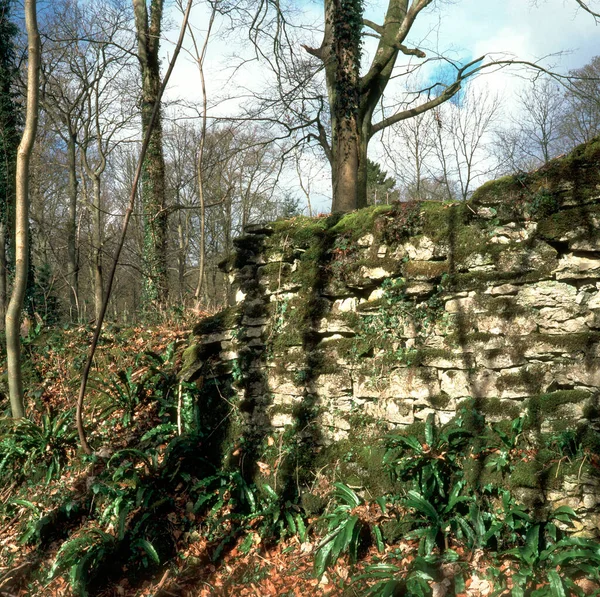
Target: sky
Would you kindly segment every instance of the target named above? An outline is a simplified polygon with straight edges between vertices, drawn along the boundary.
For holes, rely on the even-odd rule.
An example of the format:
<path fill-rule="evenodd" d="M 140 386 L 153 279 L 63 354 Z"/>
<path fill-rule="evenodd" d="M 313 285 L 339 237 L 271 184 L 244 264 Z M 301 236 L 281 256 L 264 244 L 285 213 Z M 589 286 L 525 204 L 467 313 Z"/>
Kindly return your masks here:
<path fill-rule="evenodd" d="M 436 0 L 418 17 L 407 42 L 426 50 L 429 56 L 442 53 L 463 62 L 485 54 L 504 55 L 527 61 L 542 61 L 543 65 L 560 72 L 583 66 L 594 56 L 600 53 L 600 25 L 596 25 L 593 17 L 579 8 L 574 0 L 443 0 Z M 237 110 L 240 99 L 214 105 L 225 96 L 236 96 L 265 83 L 265 67 L 255 60 L 232 72 L 231 64 L 250 54 L 241 45 L 244 35 L 242 30 L 229 31 L 217 23 L 208 46 L 205 68 L 211 115 L 216 117 Z M 174 72 L 167 99 L 183 98 L 192 105 L 199 105 L 201 94 L 197 68 L 192 56 L 183 52 Z M 506 99 L 509 111 L 515 92 L 527 84 L 522 70 L 511 68 L 483 76 L 474 84 L 483 85 L 492 92 L 499 93 Z M 296 0 L 296 8 L 308 26 L 302 34 L 307 44 L 318 45 L 319 35 L 317 24 L 321 21 L 322 5 L 318 0 Z M 200 2 L 193 9 L 192 22 L 199 44 L 203 42 L 208 20 L 207 4 Z M 365 0 L 366 17 L 382 23 L 387 1 Z M 326 167 L 315 184 L 325 207 L 329 193 Z M 178 32 L 174 26 L 166 35 L 163 51 L 166 59 L 170 54 Z M 172 5 L 171 20 L 175 27 L 182 19 Z M 600 0 L 590 0 L 590 6 L 600 12 Z M 380 153 L 375 142 L 372 148 L 373 157 L 380 158 Z M 368 55 L 370 48 L 367 42 L 364 53 Z"/>

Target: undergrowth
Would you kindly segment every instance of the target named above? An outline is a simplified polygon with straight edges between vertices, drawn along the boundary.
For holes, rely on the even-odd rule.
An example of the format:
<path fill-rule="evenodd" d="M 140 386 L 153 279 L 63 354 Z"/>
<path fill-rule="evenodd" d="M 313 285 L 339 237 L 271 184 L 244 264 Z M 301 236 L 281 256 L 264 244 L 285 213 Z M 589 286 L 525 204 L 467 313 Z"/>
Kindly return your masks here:
<path fill-rule="evenodd" d="M 243 460 L 209 449 L 215 429 L 201 426 L 204 387 L 199 383 L 182 383 L 177 375 L 181 350 L 178 337 L 170 337 L 119 358 L 98 375 L 88 408 L 88 424 L 97 423 L 91 438 L 97 451 L 91 458 L 77 455 L 72 410 L 58 408 L 46 386 L 36 405 L 43 412 L 17 423 L 1 418 L 0 471 L 4 499 L 0 506 L 0 526 L 15 532 L 2 545 L 2 557 L 12 568 L 33 561 L 19 580 L 0 572 L 0 590 L 50 596 L 66 583 L 75 595 L 103 595 L 117 586 L 123 595 L 143 595 L 146 587 L 169 575 L 189 584 L 191 571 L 236 568 L 225 562 L 258 562 L 239 571 L 240 583 L 269 582 L 264 564 L 247 558 L 276 549 L 282 559 L 300 552 L 311 560 L 303 579 L 334 594 L 381 596 L 404 595 L 466 595 L 475 575 L 491 588 L 487 594 L 532 597 L 600 594 L 600 545 L 576 532 L 577 514 L 567 504 L 554 507 L 544 501 L 527 508 L 507 483 L 524 463 L 539 462 L 548 471 L 593 459 L 578 433 L 566 432 L 546 437 L 532 431 L 528 419 L 491 424 L 469 407 L 448 424 L 439 427 L 430 416 L 419 436 L 397 432 L 383 438 L 384 468 L 398 490 L 392 494 L 372 496 L 365 490 L 320 473 L 311 487 L 299 487 L 282 498 L 262 476 L 251 476 Z M 311 491 L 324 505 L 316 512 L 302 506 Z M 204 594 L 235 594 L 235 589 L 211 586 Z M 35 365 L 42 370 L 47 366 L 41 358 Z M 57 358 L 43 349 L 44 358 Z M 489 482 L 490 474 L 502 482 Z"/>

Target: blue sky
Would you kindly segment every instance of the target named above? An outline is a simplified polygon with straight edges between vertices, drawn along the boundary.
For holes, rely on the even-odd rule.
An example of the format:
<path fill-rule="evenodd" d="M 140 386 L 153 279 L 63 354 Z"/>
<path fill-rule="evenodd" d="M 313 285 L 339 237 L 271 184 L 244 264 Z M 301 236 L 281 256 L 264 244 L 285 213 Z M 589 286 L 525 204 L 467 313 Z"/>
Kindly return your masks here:
<path fill-rule="evenodd" d="M 578 8 L 575 0 L 538 0 L 537 5 L 531 0 L 436 0 L 418 17 L 408 42 L 425 49 L 430 56 L 438 52 L 462 61 L 490 53 L 506 53 L 521 59 L 534 61 L 546 56 L 545 64 L 563 71 L 585 65 L 594 55 L 600 54 L 600 26 L 596 25 L 592 17 Z M 214 38 L 209 47 L 206 71 L 210 92 L 215 95 L 221 92 L 229 74 L 227 67 L 231 53 L 239 51 L 235 34 L 225 39 Z M 192 100 L 200 97 L 196 68 L 189 58 L 183 55 L 174 73 L 171 95 L 180 94 Z M 231 82 L 233 87 L 252 86 L 261 80 L 261 66 L 250 63 Z M 321 18 L 322 4 L 316 0 L 301 0 L 295 4 L 304 10 L 306 22 L 311 23 Z M 514 80 L 509 71 L 487 77 L 494 88 L 513 88 L 522 84 L 519 79 Z M 381 23 L 387 3 L 377 0 L 366 0 L 366 14 L 370 18 Z M 207 7 L 200 2 L 193 9 L 192 20 L 201 38 L 207 19 Z M 163 43 L 165 58 L 171 53 L 169 43 Z M 591 0 L 590 4 L 600 9 L 600 0 Z M 175 30 L 167 33 L 168 39 L 175 40 Z M 306 43 L 314 43 L 307 30 Z M 173 23 L 177 24 L 180 15 L 173 14 Z"/>
<path fill-rule="evenodd" d="M 520 0 L 436 0 L 418 18 L 407 42 L 423 49 L 431 56 L 441 53 L 462 62 L 490 53 L 497 57 L 513 57 L 534 62 L 545 57 L 544 65 L 562 72 L 583 66 L 594 56 L 600 53 L 600 28 L 591 16 L 578 8 L 574 0 Z M 231 54 L 243 52 L 234 33 L 211 39 L 205 68 L 208 87 L 209 102 L 226 93 L 234 94 L 244 88 L 255 88 L 264 83 L 264 68 L 256 62 L 249 62 L 230 79 Z M 507 69 L 479 78 L 475 84 L 484 85 L 489 92 L 500 94 L 506 101 L 506 109 L 510 111 L 515 92 L 527 84 L 526 74 L 516 69 Z M 200 103 L 200 89 L 197 68 L 187 55 L 183 54 L 173 76 L 169 98 L 183 97 L 189 101 Z M 322 3 L 318 0 L 296 0 L 296 7 L 303 11 L 306 23 L 319 23 L 322 18 Z M 382 22 L 387 0 L 366 0 L 366 14 L 371 20 Z M 192 19 L 200 41 L 207 22 L 207 9 L 205 4 L 200 3 L 195 6 Z M 317 45 L 321 42 L 316 28 L 307 27 L 302 41 L 309 45 Z M 237 101 L 213 108 L 213 115 L 222 115 L 236 109 Z M 327 195 L 328 173 L 325 167 L 315 184 Z M 439 74 L 433 65 L 420 79 L 426 81 Z M 173 51 L 168 42 L 163 44 L 165 59 Z M 167 40 L 175 40 L 178 32 L 174 30 L 166 33 Z M 600 11 L 600 0 L 590 0 L 590 6 Z M 180 20 L 180 15 L 173 14 L 172 19 L 175 26 Z M 372 157 L 379 158 L 375 143 Z"/>

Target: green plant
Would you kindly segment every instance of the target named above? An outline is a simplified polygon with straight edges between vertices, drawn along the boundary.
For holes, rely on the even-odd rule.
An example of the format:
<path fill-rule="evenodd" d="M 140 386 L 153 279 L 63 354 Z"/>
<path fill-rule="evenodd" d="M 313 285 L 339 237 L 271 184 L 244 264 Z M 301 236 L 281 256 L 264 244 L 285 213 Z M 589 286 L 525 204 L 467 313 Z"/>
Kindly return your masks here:
<path fill-rule="evenodd" d="M 550 189 L 543 187 L 528 200 L 527 207 L 531 217 L 536 217 L 541 218 L 549 216 L 556 212 L 560 209 L 560 205 L 556 196 Z"/>
<path fill-rule="evenodd" d="M 354 579 L 354 583 L 370 583 L 362 597 L 394 597 L 402 595 L 413 597 L 427 597 L 432 594 L 431 583 L 439 574 L 438 558 L 430 556 L 416 556 L 407 569 L 389 563 L 383 562 L 366 567 L 365 572 Z M 462 577 L 457 577 L 457 585 L 463 585 Z M 456 590 L 456 594 L 461 591 Z M 456 589 L 463 587 L 457 586 Z"/>
<path fill-rule="evenodd" d="M 47 414 L 43 415 L 39 424 L 25 418 L 15 421 L 11 419 L 4 419 L 0 421 L 1 436 L 0 441 L 0 478 L 9 477 L 13 480 L 19 480 L 44 473 L 46 482 L 60 475 L 63 467 L 67 460 L 68 452 L 76 446 L 76 434 L 73 421 L 73 409 L 68 410 L 55 416 Z"/>
<path fill-rule="evenodd" d="M 425 425 L 425 441 L 421 442 L 414 436 L 396 434 L 389 436 L 383 461 L 393 478 L 410 484 L 414 490 L 436 506 L 445 503 L 456 482 L 463 476 L 460 460 L 472 437 L 471 433 L 461 427 L 460 418 L 440 429 L 435 425 L 433 415 L 429 415 Z"/>
<path fill-rule="evenodd" d="M 522 545 L 504 552 L 518 563 L 519 569 L 513 576 L 514 587 L 512 593 L 513 597 L 542 597 L 549 594 L 555 597 L 570 595 L 584 595 L 583 591 L 573 581 L 582 576 L 591 580 L 600 580 L 600 544 L 585 538 L 566 536 L 557 526 L 554 521 L 570 524 L 576 516 L 572 509 L 567 507 L 560 507 L 553 511 L 546 521 L 533 523 L 528 526 Z"/>
<path fill-rule="evenodd" d="M 352 563 L 356 563 L 360 539 L 365 527 L 358 514 L 354 513 L 355 509 L 364 503 L 364 500 L 345 484 L 336 482 L 333 497 L 332 508 L 323 515 L 323 519 L 327 522 L 327 533 L 317 546 L 314 564 L 314 574 L 319 579 L 328 567 L 336 562 L 343 553 L 348 553 Z"/>
<path fill-rule="evenodd" d="M 63 543 L 58 552 L 49 573 L 49 579 L 53 578 L 69 569 L 69 577 L 71 586 L 75 592 L 83 597 L 88 595 L 88 583 L 95 573 L 114 552 L 116 544 L 114 537 L 98 528 L 89 528 L 84 530 L 78 535 Z"/>
<path fill-rule="evenodd" d="M 517 447 L 519 441 L 522 435 L 525 422 L 525 417 L 520 417 L 513 420 L 511 423 L 510 433 L 504 432 L 499 425 L 492 425 L 491 428 L 495 436 L 499 438 L 500 442 L 500 446 L 494 450 L 491 457 L 486 461 L 486 467 L 498 472 L 507 473 L 514 468 L 512 463 L 511 454 Z"/>
<path fill-rule="evenodd" d="M 145 393 L 145 386 L 142 380 L 138 379 L 134 379 L 133 367 L 128 367 L 127 369 L 119 371 L 116 375 L 112 376 L 110 381 L 107 385 L 101 380 L 95 380 L 96 389 L 104 395 L 105 399 L 99 402 L 101 417 L 108 417 L 118 410 L 122 411 L 121 420 L 123 426 L 127 427 L 133 422 L 135 411 Z"/>

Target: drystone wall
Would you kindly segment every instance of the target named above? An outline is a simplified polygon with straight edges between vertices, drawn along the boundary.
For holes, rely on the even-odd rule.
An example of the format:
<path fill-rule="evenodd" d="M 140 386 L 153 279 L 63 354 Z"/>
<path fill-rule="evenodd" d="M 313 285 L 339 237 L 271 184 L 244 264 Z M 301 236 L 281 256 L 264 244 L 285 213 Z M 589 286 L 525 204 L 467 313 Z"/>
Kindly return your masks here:
<path fill-rule="evenodd" d="M 268 472 L 281 461 L 283 439 L 314 452 L 301 461 L 314 468 L 324 459 L 354 462 L 347 472 L 360 486 L 375 485 L 372 463 L 358 464 L 346 454 L 374 456 L 375 438 L 393 429 L 416 430 L 432 414 L 440 425 L 449 422 L 459 411 L 482 414 L 489 422 L 527 416 L 530 433 L 552 437 L 572 432 L 595 443 L 600 377 L 600 142 L 594 142 L 534 173 L 504 178 L 482 186 L 468 203 L 409 203 L 373 207 L 346 215 L 307 219 L 302 217 L 249 228 L 245 236 L 235 241 L 236 254 L 223 265 L 236 289 L 235 305 L 198 325 L 185 356 L 184 379 L 201 381 L 206 392 L 205 412 L 234 449 L 242 437 Z M 576 462 L 524 464 L 509 481 L 525 502 L 541 499 L 572 507 L 586 514 L 587 528 L 598 528 L 599 481 L 591 458 Z M 229 417 L 226 431 L 220 423 Z"/>

